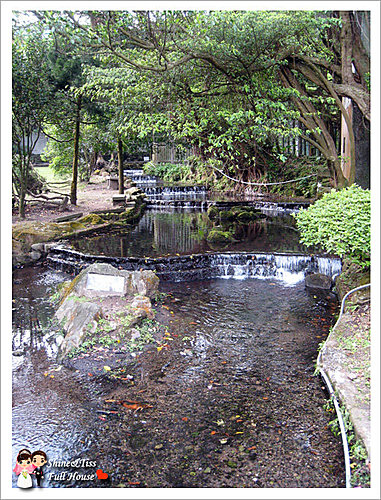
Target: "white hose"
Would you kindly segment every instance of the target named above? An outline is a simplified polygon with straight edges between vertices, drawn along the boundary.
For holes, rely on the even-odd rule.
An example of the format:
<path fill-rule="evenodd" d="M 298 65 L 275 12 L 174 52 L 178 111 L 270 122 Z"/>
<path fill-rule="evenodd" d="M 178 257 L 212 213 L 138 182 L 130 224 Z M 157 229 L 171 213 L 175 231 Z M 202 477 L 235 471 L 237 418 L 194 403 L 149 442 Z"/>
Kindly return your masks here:
<path fill-rule="evenodd" d="M 332 386 L 328 377 L 320 365 L 320 360 L 322 355 L 323 349 L 319 353 L 317 360 L 317 366 L 323 379 L 326 384 L 331 398 L 334 404 L 340 427 L 341 435 L 342 439 L 345 462 L 346 488 L 351 488 L 350 482 L 351 476 L 349 449 L 345 426 L 343 418 L 337 398 L 335 394 Z M 344 312 L 345 302 L 348 296 L 355 292 L 360 290 L 371 286 L 370 283 L 353 289 L 348 292 L 344 297 L 342 301 L 341 306 L 339 317 L 332 330 L 329 336 L 332 335 L 334 332 Z M 328 336 L 326 343 L 329 338 Z"/>

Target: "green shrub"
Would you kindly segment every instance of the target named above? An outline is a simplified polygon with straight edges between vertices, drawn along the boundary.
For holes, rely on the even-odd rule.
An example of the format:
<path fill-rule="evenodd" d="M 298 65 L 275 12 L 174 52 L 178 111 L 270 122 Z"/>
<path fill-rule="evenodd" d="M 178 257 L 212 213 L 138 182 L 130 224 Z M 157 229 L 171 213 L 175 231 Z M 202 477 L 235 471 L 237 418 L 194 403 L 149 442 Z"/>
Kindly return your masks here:
<path fill-rule="evenodd" d="M 166 163 L 155 164 L 151 162 L 144 164 L 144 172 L 149 175 L 153 175 L 158 177 L 167 182 L 179 182 L 186 181 L 189 174 L 189 166 L 181 163 L 176 164 Z"/>
<path fill-rule="evenodd" d="M 294 216 L 301 234 L 301 242 L 308 246 L 315 245 L 321 245 L 327 252 L 335 254 L 341 257 L 347 257 L 352 261 L 359 264 L 363 267 L 370 267 L 370 191 L 363 189 L 356 185 L 351 186 L 340 191 L 333 189 L 307 209 L 301 210 Z"/>

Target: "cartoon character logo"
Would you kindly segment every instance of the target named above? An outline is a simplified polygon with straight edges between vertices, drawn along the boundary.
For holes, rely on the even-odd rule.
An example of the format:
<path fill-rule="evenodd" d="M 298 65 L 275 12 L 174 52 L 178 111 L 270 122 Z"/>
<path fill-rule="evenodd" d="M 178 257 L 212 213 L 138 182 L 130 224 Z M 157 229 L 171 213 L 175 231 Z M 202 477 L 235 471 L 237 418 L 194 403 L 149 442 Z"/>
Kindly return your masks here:
<path fill-rule="evenodd" d="M 33 472 L 36 478 L 38 488 L 39 487 L 41 487 L 41 481 L 44 477 L 43 472 L 43 467 L 47 462 L 47 457 L 44 451 L 39 450 L 34 452 L 33 452 L 31 456 L 32 460 L 32 463 L 35 468 Z"/>
<path fill-rule="evenodd" d="M 19 451 L 16 461 L 16 465 L 14 469 L 15 474 L 19 476 L 17 483 L 18 488 L 30 488 L 33 486 L 32 479 L 30 474 L 34 471 L 35 467 L 32 463 L 32 456 L 30 451 L 26 449 L 23 449 Z"/>
<path fill-rule="evenodd" d="M 21 449 L 17 456 L 15 468 L 13 470 L 18 477 L 17 486 L 20 488 L 29 488 L 33 487 L 33 484 L 31 474 L 35 475 L 38 487 L 41 487 L 41 481 L 43 478 L 43 467 L 47 462 L 47 456 L 44 451 L 39 450 L 32 453 L 27 449 Z"/>

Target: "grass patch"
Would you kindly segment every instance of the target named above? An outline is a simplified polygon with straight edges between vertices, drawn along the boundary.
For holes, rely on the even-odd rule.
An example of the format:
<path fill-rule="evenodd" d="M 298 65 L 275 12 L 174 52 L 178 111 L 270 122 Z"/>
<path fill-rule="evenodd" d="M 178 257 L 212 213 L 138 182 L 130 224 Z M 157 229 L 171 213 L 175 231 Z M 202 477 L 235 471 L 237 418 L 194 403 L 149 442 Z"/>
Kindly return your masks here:
<path fill-rule="evenodd" d="M 52 168 L 48 167 L 39 167 L 35 169 L 48 183 L 53 182 L 71 181 L 70 180 L 70 175 L 68 174 L 61 175 L 56 173 Z"/>

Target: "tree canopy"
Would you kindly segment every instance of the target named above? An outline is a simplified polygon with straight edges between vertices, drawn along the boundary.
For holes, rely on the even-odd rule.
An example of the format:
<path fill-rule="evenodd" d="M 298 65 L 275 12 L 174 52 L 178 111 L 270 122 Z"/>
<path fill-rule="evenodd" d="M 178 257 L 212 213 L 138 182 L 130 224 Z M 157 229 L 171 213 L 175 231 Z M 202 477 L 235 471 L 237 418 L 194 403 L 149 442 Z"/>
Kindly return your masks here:
<path fill-rule="evenodd" d="M 340 187 L 355 182 L 355 133 L 350 116 L 342 101 L 343 96 L 352 99 L 362 114 L 364 123 L 370 125 L 370 71 L 369 51 L 361 31 L 364 21 L 369 21 L 368 13 L 348 11 L 175 11 L 40 11 L 35 13 L 39 25 L 50 45 L 47 58 L 50 63 L 50 78 L 58 92 L 75 95 L 98 106 L 103 119 L 96 125 L 101 133 L 114 135 L 126 145 L 142 141 L 154 142 L 171 141 L 191 147 L 197 156 L 208 165 L 214 165 L 242 180 L 254 180 L 265 173 L 269 157 L 281 167 L 292 145 L 304 140 L 325 160 L 333 185 Z M 341 118 L 348 127 L 351 150 L 350 177 L 345 179 L 341 167 L 340 140 Z"/>

